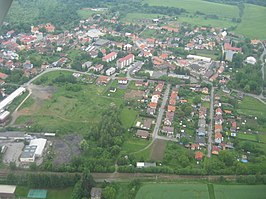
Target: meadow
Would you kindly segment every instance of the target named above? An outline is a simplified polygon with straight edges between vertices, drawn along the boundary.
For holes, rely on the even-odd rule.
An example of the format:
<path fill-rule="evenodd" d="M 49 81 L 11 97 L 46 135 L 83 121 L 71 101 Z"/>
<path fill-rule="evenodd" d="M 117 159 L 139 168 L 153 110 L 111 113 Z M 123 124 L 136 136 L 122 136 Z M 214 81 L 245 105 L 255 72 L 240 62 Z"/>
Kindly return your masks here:
<path fill-rule="evenodd" d="M 251 97 L 245 97 L 243 101 L 238 104 L 238 113 L 243 114 L 248 116 L 259 117 L 266 117 L 266 107 L 263 103 L 258 100 Z"/>
<path fill-rule="evenodd" d="M 207 185 L 203 184 L 148 184 L 143 186 L 142 186 L 136 196 L 136 199 L 169 199 L 167 198 L 176 199 L 180 198 L 184 199 L 188 198 L 199 199 L 208 199 L 209 195 Z"/>
<path fill-rule="evenodd" d="M 256 185 L 252 186 L 246 185 L 231 185 L 203 184 L 205 183 L 199 184 L 183 184 L 175 183 L 177 184 L 171 183 L 159 183 L 157 184 L 145 184 L 141 187 L 136 196 L 136 199 L 166 199 L 170 198 L 175 199 L 181 198 L 183 199 L 187 199 L 191 198 L 196 199 L 202 198 L 206 199 L 210 198 L 211 199 L 228 199 L 235 198 L 248 199 L 252 198 L 261 199 L 265 198 L 266 190 L 266 185 Z"/>
<path fill-rule="evenodd" d="M 242 22 L 240 23 L 235 31 L 236 33 L 245 35 L 245 36 L 256 39 L 266 39 L 266 33 L 265 35 L 266 29 L 265 21 L 266 17 L 266 9 L 265 7 L 247 4 L 245 4 L 245 8 L 243 17 L 242 18 Z"/>
<path fill-rule="evenodd" d="M 16 120 L 16 125 L 30 125 L 32 129 L 37 129 L 40 131 L 50 132 L 73 133 L 75 132 L 80 133 L 86 133 L 89 128 L 92 124 L 96 124 L 100 121 L 101 115 L 105 110 L 114 105 L 118 107 L 124 103 L 123 96 L 107 96 L 111 84 L 104 86 L 98 86 L 94 84 L 76 83 L 80 87 L 80 91 L 76 92 L 68 89 L 67 85 L 61 84 L 53 84 L 55 91 L 50 98 L 43 100 L 35 99 L 34 103 L 32 102 L 32 98 L 30 98 L 25 102 L 24 108 L 20 110 L 23 114 Z M 137 116 L 137 111 L 127 107 L 123 107 L 120 115 L 122 123 L 125 129 L 130 128 Z M 62 74 L 67 75 L 67 72 L 57 72 L 59 71 L 46 74 L 40 78 L 47 77 L 49 78 L 42 85 L 51 85 L 52 80 Z"/>
<path fill-rule="evenodd" d="M 266 186 L 264 185 L 249 186 L 247 185 L 216 185 L 214 186 L 215 194 L 215 199 L 228 199 L 235 198 L 248 199 L 253 198 L 260 199 L 264 199 L 266 194 Z"/>
<path fill-rule="evenodd" d="M 237 7 L 235 6 L 223 4 L 214 3 L 201 0 L 185 0 L 187 1 L 181 0 L 163 0 L 165 1 L 157 0 L 145 0 L 145 3 L 147 3 L 151 6 L 164 6 L 182 8 L 191 13 L 195 13 L 195 12 L 199 11 L 208 15 L 214 14 L 220 16 L 218 17 L 231 18 L 237 18 L 239 15 L 239 11 Z"/>

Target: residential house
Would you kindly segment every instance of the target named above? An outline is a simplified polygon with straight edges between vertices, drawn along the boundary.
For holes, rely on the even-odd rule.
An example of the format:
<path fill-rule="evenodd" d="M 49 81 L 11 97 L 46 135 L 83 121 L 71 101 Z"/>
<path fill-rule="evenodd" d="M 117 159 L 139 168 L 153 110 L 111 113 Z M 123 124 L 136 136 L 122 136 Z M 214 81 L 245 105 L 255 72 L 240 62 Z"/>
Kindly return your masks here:
<path fill-rule="evenodd" d="M 219 155 L 220 149 L 218 146 L 212 146 L 212 154 L 215 155 Z"/>
<path fill-rule="evenodd" d="M 101 85 L 107 85 L 110 80 L 111 79 L 107 76 L 101 76 L 97 78 L 96 83 L 96 84 Z"/>
<path fill-rule="evenodd" d="M 191 145 L 191 150 L 198 150 L 199 149 L 199 145 L 194 143 L 192 144 Z"/>
<path fill-rule="evenodd" d="M 215 133 L 220 133 L 224 130 L 223 129 L 221 124 L 215 124 Z"/>
<path fill-rule="evenodd" d="M 110 68 L 106 70 L 106 75 L 109 76 L 113 75 L 115 73 L 116 69 L 113 67 Z"/>
<path fill-rule="evenodd" d="M 142 128 L 145 129 L 150 130 L 152 125 L 153 120 L 150 118 L 146 118 L 144 121 Z"/>
<path fill-rule="evenodd" d="M 174 127 L 164 126 L 163 127 L 161 131 L 162 133 L 166 133 L 169 137 L 169 135 L 173 135 L 174 133 Z"/>
<path fill-rule="evenodd" d="M 195 159 L 199 161 L 201 161 L 203 157 L 203 153 L 201 151 L 197 151 L 195 154 Z"/>
<path fill-rule="evenodd" d="M 143 86 L 144 82 L 140 80 L 136 80 L 138 81 L 135 81 L 135 85 L 136 87 L 140 87 Z"/>
<path fill-rule="evenodd" d="M 199 146 L 205 146 L 206 144 L 206 142 L 205 137 L 201 136 L 196 136 L 195 141 L 196 144 L 199 144 Z"/>
<path fill-rule="evenodd" d="M 152 108 L 148 107 L 146 113 L 150 115 L 155 115 L 156 109 L 157 108 Z"/>
<path fill-rule="evenodd" d="M 176 108 L 177 107 L 169 105 L 167 110 L 169 111 L 167 112 L 175 112 Z"/>
<path fill-rule="evenodd" d="M 216 115 L 222 115 L 223 113 L 222 109 L 221 108 L 217 108 L 215 112 L 216 112 Z"/>
<path fill-rule="evenodd" d="M 223 137 L 221 133 L 220 132 L 216 132 L 218 133 L 215 133 L 215 143 L 219 144 L 222 143 L 223 139 Z"/>
<path fill-rule="evenodd" d="M 128 79 L 126 78 L 120 77 L 122 78 L 118 78 L 118 83 L 122 85 L 127 85 L 128 81 Z"/>
<path fill-rule="evenodd" d="M 136 136 L 143 139 L 148 139 L 150 136 L 149 132 L 145 130 L 138 130 L 137 129 Z"/>
<path fill-rule="evenodd" d="M 157 107 L 157 103 L 154 102 L 150 102 L 148 106 L 153 109 L 156 109 Z"/>
<path fill-rule="evenodd" d="M 90 68 L 96 72 L 99 72 L 103 70 L 104 66 L 101 64 L 99 64 L 93 67 Z"/>

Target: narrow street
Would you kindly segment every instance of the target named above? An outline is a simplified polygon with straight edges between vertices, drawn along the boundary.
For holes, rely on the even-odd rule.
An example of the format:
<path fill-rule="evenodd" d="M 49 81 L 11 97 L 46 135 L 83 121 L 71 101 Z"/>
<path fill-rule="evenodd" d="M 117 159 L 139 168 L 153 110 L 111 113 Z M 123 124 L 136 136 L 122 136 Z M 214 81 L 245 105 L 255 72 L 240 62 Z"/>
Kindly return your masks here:
<path fill-rule="evenodd" d="M 159 110 L 156 123 L 154 128 L 153 135 L 152 134 L 153 140 L 154 140 L 158 138 L 159 138 L 158 134 L 162 120 L 165 109 L 165 108 L 168 98 L 170 92 L 171 84 L 168 84 L 166 89 L 164 95 L 161 106 L 159 109 Z"/>
<path fill-rule="evenodd" d="M 261 97 L 263 97 L 264 88 L 265 74 L 265 65 L 264 61 L 266 60 L 263 59 L 266 54 L 266 48 L 264 44 L 262 43 L 261 43 L 264 49 L 264 50 L 261 56 L 260 55 L 260 60 L 262 63 L 262 67 L 261 68 L 263 83 L 262 88 L 262 92 L 260 96 Z"/>
<path fill-rule="evenodd" d="M 214 111 L 213 107 L 214 101 L 214 87 L 212 86 L 211 92 L 211 96 L 210 111 L 209 115 L 210 119 L 210 123 L 208 129 L 208 152 L 207 157 L 209 157 L 210 159 L 211 155 L 212 142 L 213 126 L 213 121 L 214 113 L 213 115 Z"/>

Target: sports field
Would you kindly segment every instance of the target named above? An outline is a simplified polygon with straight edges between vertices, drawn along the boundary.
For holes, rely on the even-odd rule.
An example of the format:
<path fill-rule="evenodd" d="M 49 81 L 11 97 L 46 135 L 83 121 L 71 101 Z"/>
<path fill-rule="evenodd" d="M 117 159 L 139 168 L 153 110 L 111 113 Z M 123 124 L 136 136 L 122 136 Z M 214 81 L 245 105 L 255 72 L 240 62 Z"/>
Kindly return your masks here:
<path fill-rule="evenodd" d="M 245 4 L 245 8 L 244 15 L 242 19 L 242 21 L 239 25 L 236 30 L 236 33 L 242 34 L 251 38 L 258 39 L 266 39 L 266 27 L 265 23 L 266 15 L 266 9 L 265 7 L 247 4 Z"/>

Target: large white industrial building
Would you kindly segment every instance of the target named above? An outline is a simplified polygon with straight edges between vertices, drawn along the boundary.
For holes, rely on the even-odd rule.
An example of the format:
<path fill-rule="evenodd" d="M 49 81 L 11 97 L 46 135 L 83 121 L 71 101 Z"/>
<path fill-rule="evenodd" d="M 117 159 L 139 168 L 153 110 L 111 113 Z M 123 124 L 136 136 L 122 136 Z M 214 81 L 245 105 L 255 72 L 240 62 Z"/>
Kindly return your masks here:
<path fill-rule="evenodd" d="M 0 110 L 4 110 L 8 104 L 9 106 L 10 102 L 11 104 L 13 100 L 25 92 L 27 90 L 23 87 L 20 87 L 12 93 L 10 95 L 0 102 Z"/>
<path fill-rule="evenodd" d="M 41 138 L 37 138 L 39 139 L 35 139 L 31 140 L 29 145 L 25 146 L 25 147 L 20 157 L 20 161 L 26 163 L 34 162 L 35 160 L 35 158 L 42 157 L 44 149 L 45 149 L 45 144 L 46 146 L 47 139 Z"/>

